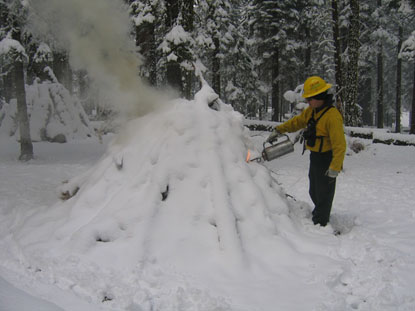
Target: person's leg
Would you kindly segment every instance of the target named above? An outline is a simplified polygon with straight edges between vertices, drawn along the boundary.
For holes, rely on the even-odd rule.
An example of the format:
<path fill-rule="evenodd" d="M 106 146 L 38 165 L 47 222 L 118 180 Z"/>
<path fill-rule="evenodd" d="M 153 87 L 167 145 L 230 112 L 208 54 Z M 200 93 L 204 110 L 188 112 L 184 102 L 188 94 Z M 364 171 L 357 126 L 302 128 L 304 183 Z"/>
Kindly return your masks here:
<path fill-rule="evenodd" d="M 335 190 L 336 179 L 328 177 L 324 175 L 319 178 L 316 188 L 317 188 L 317 199 L 318 197 L 317 203 L 313 212 L 313 220 L 314 224 L 319 224 L 324 227 L 329 221 Z"/>
<path fill-rule="evenodd" d="M 310 159 L 309 175 L 308 173 L 309 181 L 309 194 L 311 199 L 315 206 L 318 202 L 317 197 L 317 191 L 316 187 L 317 181 L 316 174 L 317 176 L 317 171 Z"/>
<path fill-rule="evenodd" d="M 312 219 L 314 224 L 319 224 L 324 227 L 329 221 L 333 198 L 334 198 L 336 179 L 328 177 L 325 174 L 330 164 L 332 156 L 331 153 L 313 153 L 310 157 L 310 195 L 315 206 Z"/>

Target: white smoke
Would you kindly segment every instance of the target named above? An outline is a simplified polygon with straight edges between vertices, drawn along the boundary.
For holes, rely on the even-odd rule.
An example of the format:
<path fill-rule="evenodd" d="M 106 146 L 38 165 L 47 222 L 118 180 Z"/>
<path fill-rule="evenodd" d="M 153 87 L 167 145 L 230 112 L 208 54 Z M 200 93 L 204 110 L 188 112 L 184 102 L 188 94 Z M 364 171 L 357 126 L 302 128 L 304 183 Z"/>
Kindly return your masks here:
<path fill-rule="evenodd" d="M 133 41 L 129 36 L 129 18 L 126 6 L 121 0 L 31 0 L 30 4 L 31 12 L 29 22 L 31 31 L 44 40 L 50 43 L 56 48 L 64 49 L 68 52 L 72 68 L 86 70 L 91 78 L 98 86 L 108 100 L 123 113 L 127 115 L 141 115 L 151 110 L 155 104 L 156 100 L 149 88 L 144 85 L 138 75 L 140 61 L 136 53 Z"/>

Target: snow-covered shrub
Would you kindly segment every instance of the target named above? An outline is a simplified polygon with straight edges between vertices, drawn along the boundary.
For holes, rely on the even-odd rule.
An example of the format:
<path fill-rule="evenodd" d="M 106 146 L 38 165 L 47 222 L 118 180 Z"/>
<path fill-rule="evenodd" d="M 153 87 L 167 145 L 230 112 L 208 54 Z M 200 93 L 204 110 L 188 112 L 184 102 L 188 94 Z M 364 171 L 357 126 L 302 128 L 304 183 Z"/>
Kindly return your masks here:
<path fill-rule="evenodd" d="M 13 136 L 16 132 L 18 128 L 17 111 L 17 104 L 16 99 L 12 99 L 9 104 L 7 103 L 3 103 L 2 107 L 0 110 L 0 134 L 7 136 Z"/>
<path fill-rule="evenodd" d="M 35 81 L 33 85 L 26 86 L 28 113 L 30 120 L 30 127 L 31 137 L 33 141 L 39 141 L 64 142 L 75 139 L 90 137 L 94 135 L 94 131 L 86 114 L 82 106 L 78 100 L 71 96 L 69 92 L 62 84 L 54 82 L 46 81 L 42 83 Z M 11 100 L 9 104 L 5 104 L 0 111 L 0 132 L 5 135 L 18 137 L 17 105 L 15 100 Z"/>
<path fill-rule="evenodd" d="M 365 145 L 360 141 L 359 140 L 355 140 L 353 141 L 352 141 L 350 145 L 349 146 L 349 147 L 353 152 L 358 153 L 365 149 Z"/>

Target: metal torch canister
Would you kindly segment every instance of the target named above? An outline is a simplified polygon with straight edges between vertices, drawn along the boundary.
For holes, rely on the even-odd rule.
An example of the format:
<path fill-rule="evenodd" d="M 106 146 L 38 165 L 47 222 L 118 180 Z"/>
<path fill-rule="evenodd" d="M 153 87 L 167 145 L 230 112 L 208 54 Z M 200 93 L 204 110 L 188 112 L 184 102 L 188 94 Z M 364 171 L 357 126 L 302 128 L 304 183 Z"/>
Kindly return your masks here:
<path fill-rule="evenodd" d="M 263 159 L 267 161 L 271 161 L 284 155 L 285 155 L 294 151 L 294 145 L 290 140 L 288 136 L 284 134 L 285 135 L 281 135 L 286 137 L 286 140 L 279 142 L 276 143 L 270 142 L 270 146 L 266 147 L 265 146 L 267 142 L 264 142 L 263 147 L 262 155 Z"/>

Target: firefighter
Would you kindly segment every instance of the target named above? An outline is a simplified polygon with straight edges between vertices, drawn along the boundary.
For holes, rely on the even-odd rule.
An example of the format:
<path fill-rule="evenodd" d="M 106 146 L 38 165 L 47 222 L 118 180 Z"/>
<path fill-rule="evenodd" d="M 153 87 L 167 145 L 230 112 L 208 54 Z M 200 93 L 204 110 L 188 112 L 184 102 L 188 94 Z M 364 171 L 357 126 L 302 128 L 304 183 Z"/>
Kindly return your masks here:
<path fill-rule="evenodd" d="M 346 149 L 346 142 L 344 132 L 342 115 L 333 105 L 333 95 L 327 92 L 333 86 L 318 76 L 312 76 L 307 79 L 304 84 L 304 91 L 302 97 L 305 98 L 309 105 L 300 115 L 296 116 L 282 124 L 275 127 L 274 131 L 268 136 L 267 142 L 271 142 L 277 139 L 280 134 L 287 132 L 294 132 L 304 128 L 303 135 L 306 150 L 310 150 L 309 181 L 309 194 L 314 204 L 314 208 L 312 212 L 312 219 L 314 224 L 324 226 L 329 222 L 330 214 L 335 191 L 336 179 L 342 167 Z"/>

